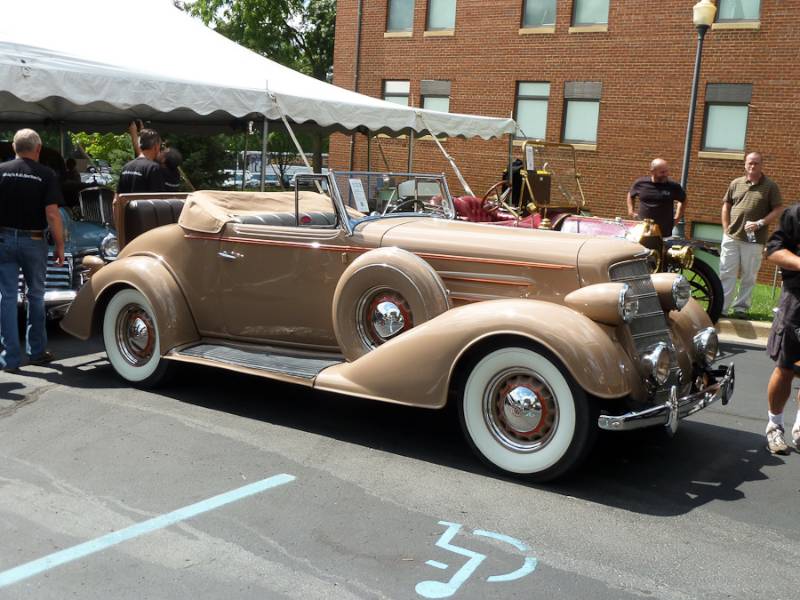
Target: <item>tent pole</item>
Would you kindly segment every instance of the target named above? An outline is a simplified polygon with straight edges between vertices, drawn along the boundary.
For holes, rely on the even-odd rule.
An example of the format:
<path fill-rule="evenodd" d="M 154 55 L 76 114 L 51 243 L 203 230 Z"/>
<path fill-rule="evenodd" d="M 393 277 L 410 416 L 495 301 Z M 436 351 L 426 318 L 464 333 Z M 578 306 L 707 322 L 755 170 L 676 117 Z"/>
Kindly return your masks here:
<path fill-rule="evenodd" d="M 367 166 L 366 171 L 369 172 L 371 171 L 371 154 L 372 138 L 371 133 L 368 129 L 367 134 Z"/>
<path fill-rule="evenodd" d="M 244 130 L 243 154 L 242 179 L 241 191 L 244 191 L 246 182 L 245 179 L 245 174 L 247 171 L 249 165 L 248 160 L 248 144 L 249 130 L 250 126 L 248 121 Z"/>
<path fill-rule="evenodd" d="M 268 119 L 265 117 L 262 124 L 262 150 L 260 176 L 260 191 L 265 191 L 265 186 L 266 168 L 268 163 L 269 157 L 268 145 L 269 125 Z"/>
<path fill-rule="evenodd" d="M 413 129 L 409 129 L 408 144 L 408 157 L 407 172 L 412 173 L 413 171 L 414 146 L 415 138 L 415 133 Z"/>
<path fill-rule="evenodd" d="M 510 191 L 512 188 L 512 179 L 513 159 L 514 135 L 509 133 L 508 157 L 507 186 Z M 509 196 L 511 197 L 513 202 L 513 189 Z"/>
<path fill-rule="evenodd" d="M 64 123 L 60 121 L 59 124 L 60 147 L 60 151 L 62 158 L 65 156 L 66 150 L 66 141 L 65 136 Z"/>
<path fill-rule="evenodd" d="M 313 171 L 313 170 L 302 148 L 281 107 L 276 101 L 276 106 L 280 112 L 281 118 L 302 159 L 305 166 Z M 315 180 L 314 182 L 319 193 L 322 194 L 324 193 L 319 181 Z"/>
<path fill-rule="evenodd" d="M 422 114 L 418 112 L 418 115 L 435 142 L 439 149 L 451 166 L 463 188 L 466 194 L 474 197 L 474 193 L 463 176 L 455 161 L 446 151 L 436 135 L 431 129 Z"/>

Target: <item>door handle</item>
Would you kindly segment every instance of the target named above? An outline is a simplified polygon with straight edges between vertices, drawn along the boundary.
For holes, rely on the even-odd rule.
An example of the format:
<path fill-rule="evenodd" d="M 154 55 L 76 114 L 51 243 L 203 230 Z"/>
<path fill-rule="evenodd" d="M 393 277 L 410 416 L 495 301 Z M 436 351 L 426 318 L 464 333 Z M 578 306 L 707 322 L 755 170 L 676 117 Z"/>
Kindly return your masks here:
<path fill-rule="evenodd" d="M 229 260 L 235 260 L 244 256 L 242 254 L 234 251 L 223 251 L 218 251 L 218 256 L 224 259 Z"/>

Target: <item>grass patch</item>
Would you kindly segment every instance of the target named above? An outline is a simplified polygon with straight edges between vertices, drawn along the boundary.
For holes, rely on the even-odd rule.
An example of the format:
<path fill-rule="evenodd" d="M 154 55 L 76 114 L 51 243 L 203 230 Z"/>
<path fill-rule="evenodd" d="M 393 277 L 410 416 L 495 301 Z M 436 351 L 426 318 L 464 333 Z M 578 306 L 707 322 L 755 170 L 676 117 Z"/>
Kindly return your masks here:
<path fill-rule="evenodd" d="M 781 290 L 780 283 L 775 287 L 774 292 L 771 284 L 756 284 L 752 296 L 752 304 L 748 316 L 749 320 L 760 321 L 772 321 L 774 315 L 773 308 L 777 306 L 780 298 Z"/>

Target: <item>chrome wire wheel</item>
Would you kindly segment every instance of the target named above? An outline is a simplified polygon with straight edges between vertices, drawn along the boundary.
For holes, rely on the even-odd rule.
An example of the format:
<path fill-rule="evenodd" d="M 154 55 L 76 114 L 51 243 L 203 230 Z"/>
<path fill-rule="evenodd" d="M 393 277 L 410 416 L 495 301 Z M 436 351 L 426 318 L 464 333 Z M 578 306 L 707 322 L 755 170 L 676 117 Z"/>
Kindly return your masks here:
<path fill-rule="evenodd" d="M 144 308 L 136 304 L 129 304 L 118 313 L 116 321 L 116 342 L 122 356 L 128 363 L 135 367 L 139 367 L 152 359 L 156 345 L 157 333 L 154 321 Z"/>
<path fill-rule="evenodd" d="M 487 386 L 483 401 L 484 417 L 487 427 L 498 443 L 512 451 L 519 452 L 535 452 L 547 444 L 558 425 L 558 408 L 553 391 L 543 378 L 532 370 L 514 367 L 497 374 Z"/>

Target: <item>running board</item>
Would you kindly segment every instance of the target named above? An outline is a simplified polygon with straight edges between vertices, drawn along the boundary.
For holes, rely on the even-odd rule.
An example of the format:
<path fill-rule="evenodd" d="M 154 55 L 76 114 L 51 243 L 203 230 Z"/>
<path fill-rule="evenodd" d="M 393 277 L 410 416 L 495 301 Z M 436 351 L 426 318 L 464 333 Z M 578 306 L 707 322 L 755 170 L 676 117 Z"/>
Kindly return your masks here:
<path fill-rule="evenodd" d="M 306 353 L 273 347 L 263 348 L 247 348 L 207 343 L 200 343 L 170 353 L 163 358 L 179 361 L 201 364 L 267 376 L 289 377 L 295 380 L 299 379 L 310 385 L 318 374 L 326 368 L 344 362 L 343 356 Z"/>

